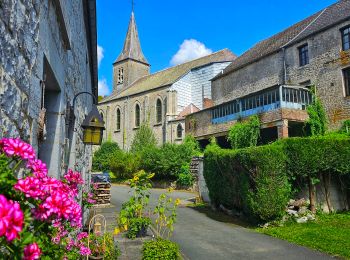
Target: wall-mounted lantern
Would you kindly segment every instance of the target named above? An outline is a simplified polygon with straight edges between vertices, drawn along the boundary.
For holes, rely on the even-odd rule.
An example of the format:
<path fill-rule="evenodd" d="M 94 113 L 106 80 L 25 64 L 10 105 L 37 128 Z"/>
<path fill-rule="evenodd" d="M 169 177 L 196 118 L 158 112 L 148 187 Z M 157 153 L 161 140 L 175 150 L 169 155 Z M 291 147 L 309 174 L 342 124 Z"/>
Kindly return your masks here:
<path fill-rule="evenodd" d="M 73 100 L 73 105 L 71 108 L 73 118 L 74 120 L 74 108 L 76 99 L 79 95 L 84 94 L 88 94 L 92 96 L 94 101 L 94 104 L 92 105 L 92 109 L 88 115 L 86 117 L 83 122 L 81 126 L 83 129 L 83 144 L 99 145 L 101 144 L 103 135 L 103 130 L 105 129 L 103 120 L 97 109 L 96 104 L 96 97 L 92 94 L 88 92 L 81 92 L 77 94 L 76 94 Z"/>

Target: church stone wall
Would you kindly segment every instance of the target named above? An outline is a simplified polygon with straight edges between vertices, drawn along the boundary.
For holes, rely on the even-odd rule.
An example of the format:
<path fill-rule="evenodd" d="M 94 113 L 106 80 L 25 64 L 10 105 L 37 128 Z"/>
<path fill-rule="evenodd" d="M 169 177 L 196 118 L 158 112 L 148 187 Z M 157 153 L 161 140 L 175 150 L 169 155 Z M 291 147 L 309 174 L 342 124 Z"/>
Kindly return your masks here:
<path fill-rule="evenodd" d="M 86 174 L 89 169 L 91 152 L 90 146 L 83 145 L 81 128 L 79 126 L 85 116 L 90 110 L 92 102 L 90 97 L 83 96 L 78 99 L 75 110 L 77 118 L 75 126 L 78 132 L 66 131 L 67 116 L 65 112 L 67 105 L 72 104 L 73 95 L 81 91 L 91 91 L 91 77 L 90 65 L 85 62 L 88 52 L 82 2 L 78 1 L 12 0 L 3 0 L 0 4 L 0 113 L 0 137 L 19 137 L 33 145 L 36 151 L 48 154 L 52 157 L 47 162 L 50 175 L 59 177 L 67 166 Z M 41 106 L 42 92 L 40 85 L 44 73 L 49 74 L 51 69 L 52 75 L 47 80 L 47 86 L 54 86 L 57 90 L 56 110 L 52 111 L 48 106 L 48 117 L 56 116 L 57 124 L 52 133 L 48 128 L 47 138 L 53 138 L 52 150 L 43 150 L 37 137 L 38 129 L 38 117 Z M 63 22 L 66 27 L 71 50 L 67 50 L 62 35 L 62 26 Z M 57 14 L 57 6 L 53 6 L 55 2 L 60 3 L 64 20 L 60 20 Z"/>

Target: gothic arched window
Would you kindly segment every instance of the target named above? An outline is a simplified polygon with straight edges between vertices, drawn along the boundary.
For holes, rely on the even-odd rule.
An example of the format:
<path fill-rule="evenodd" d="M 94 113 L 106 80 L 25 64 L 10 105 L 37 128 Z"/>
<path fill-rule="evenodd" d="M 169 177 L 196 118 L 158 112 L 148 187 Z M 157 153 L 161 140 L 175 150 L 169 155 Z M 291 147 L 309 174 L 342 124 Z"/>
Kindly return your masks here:
<path fill-rule="evenodd" d="M 120 130 L 121 126 L 121 112 L 119 108 L 117 108 L 116 115 L 116 130 Z"/>
<path fill-rule="evenodd" d="M 181 124 L 178 124 L 177 129 L 177 138 L 182 138 L 183 130 L 183 128 Z"/>
<path fill-rule="evenodd" d="M 136 104 L 135 109 L 135 127 L 139 127 L 140 125 L 140 108 L 139 104 Z"/>
<path fill-rule="evenodd" d="M 157 123 L 161 123 L 162 119 L 162 103 L 160 99 L 158 97 L 156 104 L 156 121 Z"/>

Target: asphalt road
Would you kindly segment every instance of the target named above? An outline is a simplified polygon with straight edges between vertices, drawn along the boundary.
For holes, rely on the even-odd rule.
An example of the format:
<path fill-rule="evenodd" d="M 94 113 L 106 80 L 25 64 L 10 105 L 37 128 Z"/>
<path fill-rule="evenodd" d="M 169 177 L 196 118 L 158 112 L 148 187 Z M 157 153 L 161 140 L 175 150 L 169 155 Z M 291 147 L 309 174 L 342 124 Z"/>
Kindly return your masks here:
<path fill-rule="evenodd" d="M 335 259 L 332 257 L 310 249 L 292 244 L 282 240 L 277 239 L 231 223 L 230 217 L 226 216 L 218 216 L 219 213 L 214 213 L 207 210 L 198 210 L 187 207 L 179 207 L 177 212 L 178 216 L 175 226 L 175 231 L 171 239 L 179 244 L 185 259 L 196 260 L 218 260 L 241 259 L 257 259 L 261 260 L 266 259 L 281 259 L 286 260 L 293 259 L 297 260 L 310 259 Z M 113 186 L 111 191 L 112 195 L 112 203 L 116 206 L 119 212 L 122 203 L 127 200 L 130 195 L 130 188 L 126 186 Z M 174 198 L 179 198 L 184 201 L 194 197 L 193 193 L 174 191 L 169 195 Z M 152 189 L 151 194 L 150 207 L 153 208 L 156 204 L 158 196 L 166 190 Z"/>

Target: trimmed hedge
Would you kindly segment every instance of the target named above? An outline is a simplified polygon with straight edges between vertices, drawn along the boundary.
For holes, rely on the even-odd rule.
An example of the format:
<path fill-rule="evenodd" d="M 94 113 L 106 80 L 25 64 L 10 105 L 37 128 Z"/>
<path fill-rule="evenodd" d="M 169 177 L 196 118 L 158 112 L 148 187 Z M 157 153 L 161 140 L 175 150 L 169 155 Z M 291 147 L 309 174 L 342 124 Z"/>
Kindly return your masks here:
<path fill-rule="evenodd" d="M 305 181 L 305 177 L 318 178 L 321 173 L 338 174 L 343 178 L 345 183 L 349 186 L 350 166 L 350 138 L 342 135 L 330 135 L 332 136 L 301 138 L 288 138 L 269 145 L 233 150 L 222 149 L 215 145 L 209 145 L 205 152 L 204 163 L 204 176 L 208 187 L 211 200 L 217 206 L 221 204 L 227 208 L 240 210 L 253 219 L 259 221 L 266 221 L 273 220 L 282 216 L 286 205 L 291 195 L 291 189 L 297 178 Z M 350 187 L 346 186 L 348 192 Z"/>
<path fill-rule="evenodd" d="M 159 238 L 155 239 L 157 240 L 148 241 L 144 243 L 142 251 L 143 251 L 143 255 L 142 260 L 156 260 L 154 259 L 163 260 L 175 260 L 179 259 L 180 255 L 180 253 L 178 245 L 172 241 Z"/>

